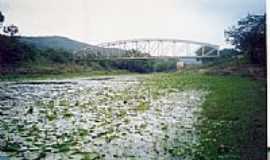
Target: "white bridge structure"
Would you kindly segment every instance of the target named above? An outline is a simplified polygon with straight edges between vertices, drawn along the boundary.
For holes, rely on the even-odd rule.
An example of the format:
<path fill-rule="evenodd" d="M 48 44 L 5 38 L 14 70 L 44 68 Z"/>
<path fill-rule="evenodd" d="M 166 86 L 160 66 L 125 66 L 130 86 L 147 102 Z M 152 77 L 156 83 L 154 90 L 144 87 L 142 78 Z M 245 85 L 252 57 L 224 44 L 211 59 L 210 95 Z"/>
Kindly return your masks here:
<path fill-rule="evenodd" d="M 205 58 L 215 58 L 219 57 L 219 46 L 213 44 L 201 42 L 187 40 L 173 39 L 153 39 L 139 39 L 121 40 L 109 42 L 105 42 L 100 44 L 95 47 L 85 48 L 79 51 L 79 55 L 90 56 L 97 59 L 148 59 L 169 58 L 181 58 L 179 59 L 186 58 L 196 59 Z"/>

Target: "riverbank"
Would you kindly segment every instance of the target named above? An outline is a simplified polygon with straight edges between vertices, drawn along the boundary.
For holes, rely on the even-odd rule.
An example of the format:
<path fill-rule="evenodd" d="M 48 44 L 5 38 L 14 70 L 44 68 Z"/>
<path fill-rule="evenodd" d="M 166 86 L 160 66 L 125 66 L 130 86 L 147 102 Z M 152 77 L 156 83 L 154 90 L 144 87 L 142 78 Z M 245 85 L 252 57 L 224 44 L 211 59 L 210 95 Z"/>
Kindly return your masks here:
<path fill-rule="evenodd" d="M 207 160 L 226 159 L 230 160 L 235 159 L 250 159 L 255 160 L 264 159 L 266 156 L 266 80 L 254 80 L 253 78 L 237 76 L 208 75 L 196 73 L 188 72 L 187 73 L 173 74 L 159 74 L 152 77 L 149 82 L 154 83 L 158 90 L 164 88 L 171 88 L 183 90 L 190 89 L 201 89 L 209 91 L 205 101 L 202 106 L 202 118 L 200 124 L 196 125 L 200 136 L 200 143 L 187 148 L 189 154 L 193 155 L 195 159 L 203 159 Z M 176 155 L 182 155 L 183 148 L 176 147 L 171 151 Z"/>
<path fill-rule="evenodd" d="M 161 157 L 168 159 L 200 159 L 211 160 L 222 159 L 226 160 L 239 159 L 263 159 L 266 154 L 266 82 L 262 80 L 256 80 L 246 77 L 236 76 L 208 75 L 196 72 L 184 72 L 180 73 L 165 73 L 138 75 L 118 75 L 100 78 L 90 75 L 81 75 L 82 78 L 74 78 L 78 75 L 59 75 L 60 80 L 51 81 L 51 75 L 41 82 L 35 80 L 44 78 L 42 77 L 32 79 L 27 77 L 27 82 L 21 83 L 22 78 L 5 86 L 6 80 L 1 87 L 1 120 L 0 125 L 2 129 L 1 133 L 5 140 L 0 147 L 1 151 L 8 155 L 25 156 L 31 159 L 31 156 L 66 159 L 70 157 L 100 159 L 117 159 L 121 158 L 146 159 Z M 12 141 L 12 136 L 7 139 L 6 135 L 14 135 L 21 138 L 21 142 Z M 30 126 L 31 134 L 30 138 L 26 133 Z M 20 119 L 20 124 L 14 125 L 18 119 Z M 60 141 L 54 141 L 55 137 L 59 137 Z M 60 127 L 66 125 L 66 130 Z M 5 104 L 14 104 L 9 107 Z M 39 139 L 37 144 L 35 140 Z"/>
<path fill-rule="evenodd" d="M 126 70 L 114 70 L 108 71 L 104 70 L 96 71 L 89 70 L 87 71 L 79 70 L 77 71 L 71 72 L 49 73 L 45 73 L 27 74 L 9 74 L 1 75 L 0 73 L 0 81 L 13 81 L 32 80 L 49 80 L 54 79 L 58 80 L 65 79 L 71 79 L 82 78 L 98 76 L 120 75 L 123 75 L 132 74 L 132 73 Z"/>

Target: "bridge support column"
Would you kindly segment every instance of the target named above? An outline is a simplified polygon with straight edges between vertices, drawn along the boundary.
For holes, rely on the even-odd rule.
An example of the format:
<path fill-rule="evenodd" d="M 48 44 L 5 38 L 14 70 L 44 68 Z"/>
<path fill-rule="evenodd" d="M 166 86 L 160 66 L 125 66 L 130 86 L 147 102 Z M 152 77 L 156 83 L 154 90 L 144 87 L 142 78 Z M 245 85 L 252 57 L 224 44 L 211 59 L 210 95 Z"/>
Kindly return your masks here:
<path fill-rule="evenodd" d="M 181 71 L 185 68 L 185 64 L 183 60 L 179 59 L 179 60 L 176 64 L 176 69 L 177 71 Z"/>

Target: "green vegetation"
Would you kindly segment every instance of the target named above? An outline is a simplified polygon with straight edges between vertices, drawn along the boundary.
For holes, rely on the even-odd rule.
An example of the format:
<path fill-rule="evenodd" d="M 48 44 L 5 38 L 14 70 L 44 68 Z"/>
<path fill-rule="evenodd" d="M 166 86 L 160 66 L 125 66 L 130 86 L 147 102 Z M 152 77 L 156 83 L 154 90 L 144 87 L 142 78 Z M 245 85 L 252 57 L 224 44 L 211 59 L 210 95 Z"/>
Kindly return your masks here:
<path fill-rule="evenodd" d="M 150 109 L 150 105 L 149 102 L 147 102 L 141 101 L 135 110 L 143 112 L 146 111 Z"/>
<path fill-rule="evenodd" d="M 80 160 L 96 160 L 101 159 L 99 155 L 96 153 L 88 153 L 84 154 L 83 158 Z"/>
<path fill-rule="evenodd" d="M 171 71 L 175 71 L 176 69 L 176 65 L 177 59 L 153 59 L 151 60 L 118 60 L 114 62 L 114 64 L 117 68 L 122 69 L 128 70 L 132 72 L 147 73 L 154 72 Z"/>
<path fill-rule="evenodd" d="M 226 37 L 228 42 L 229 42 L 236 47 L 235 48 L 239 50 L 245 54 L 249 59 L 251 63 L 256 64 L 266 65 L 266 14 L 262 15 L 253 15 L 249 14 L 249 15 L 239 20 L 236 26 L 234 26 L 225 31 L 225 35 Z"/>
<path fill-rule="evenodd" d="M 159 74 L 155 75 L 150 79 L 152 84 L 157 85 L 156 89 L 169 88 L 175 88 L 180 90 L 187 89 L 201 89 L 209 91 L 209 93 L 202 107 L 202 114 L 203 120 L 197 127 L 199 132 L 200 142 L 194 146 L 186 146 L 185 155 L 187 151 L 193 156 L 194 159 L 203 159 L 207 160 L 226 159 L 230 160 L 235 159 L 263 159 L 266 155 L 266 82 L 257 80 L 255 81 L 250 79 L 237 76 L 229 76 L 207 75 L 197 73 L 187 72 L 186 73 L 164 74 Z M 178 153 L 174 155 L 179 155 L 183 149 L 183 145 L 182 147 L 177 147 L 172 149 L 171 153 Z"/>
<path fill-rule="evenodd" d="M 90 48 L 94 46 L 88 44 L 73 40 L 65 37 L 57 36 L 44 36 L 28 37 L 22 36 L 24 37 L 18 37 L 18 39 L 19 41 L 31 46 L 32 46 L 38 49 L 45 50 L 50 48 L 53 49 L 57 49 L 57 50 L 61 49 L 68 52 L 72 52 L 83 48 Z"/>

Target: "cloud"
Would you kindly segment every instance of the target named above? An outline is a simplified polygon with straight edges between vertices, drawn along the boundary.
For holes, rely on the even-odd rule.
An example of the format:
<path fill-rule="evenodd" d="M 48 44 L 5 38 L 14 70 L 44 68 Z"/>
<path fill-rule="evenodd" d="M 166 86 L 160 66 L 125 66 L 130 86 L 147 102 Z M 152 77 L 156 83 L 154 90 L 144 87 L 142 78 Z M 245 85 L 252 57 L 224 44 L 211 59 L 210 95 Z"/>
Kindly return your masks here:
<path fill-rule="evenodd" d="M 248 13 L 263 13 L 265 10 L 265 4 L 264 0 L 226 0 L 221 1 L 211 0 L 138 0 L 115 0 L 111 1 L 107 0 L 45 0 L 0 0 L 0 8 L 6 16 L 6 24 L 14 23 L 19 26 L 22 35 L 58 35 L 67 36 L 79 40 L 89 42 L 99 42 L 107 40 L 111 40 L 137 38 L 156 38 L 172 38 L 196 40 L 220 44 L 224 44 L 224 39 L 223 35 L 224 29 L 233 24 L 240 18 L 244 16 Z"/>

